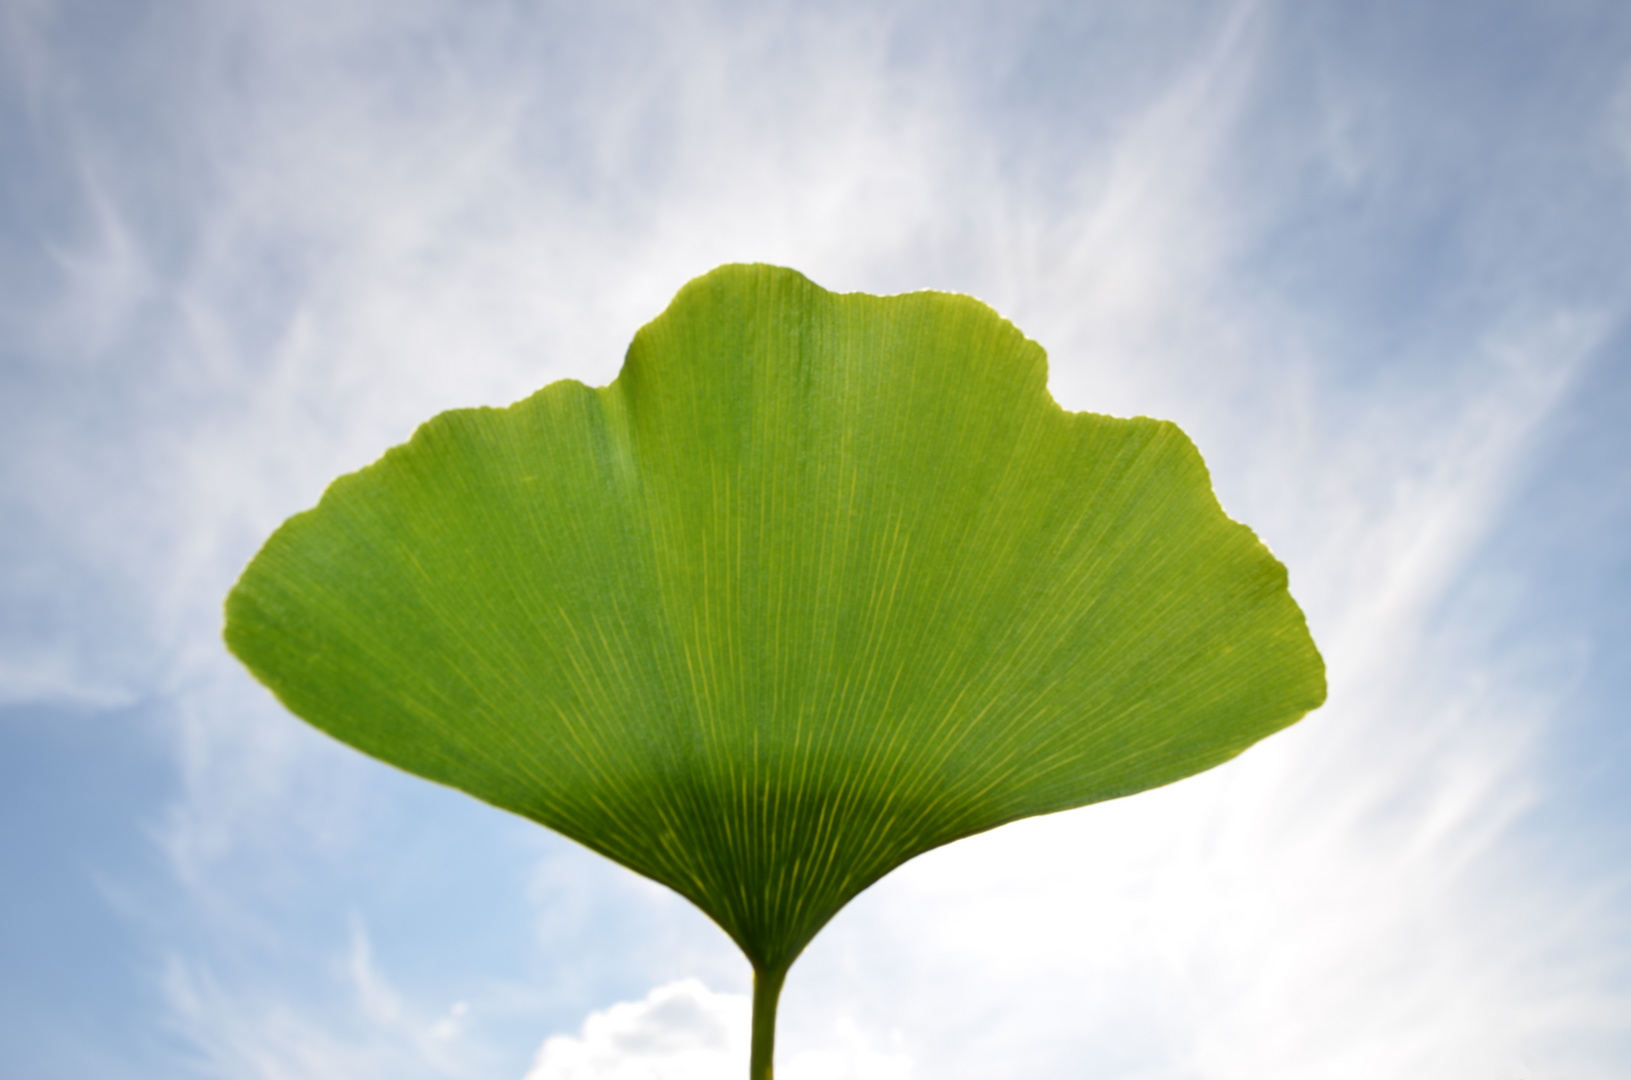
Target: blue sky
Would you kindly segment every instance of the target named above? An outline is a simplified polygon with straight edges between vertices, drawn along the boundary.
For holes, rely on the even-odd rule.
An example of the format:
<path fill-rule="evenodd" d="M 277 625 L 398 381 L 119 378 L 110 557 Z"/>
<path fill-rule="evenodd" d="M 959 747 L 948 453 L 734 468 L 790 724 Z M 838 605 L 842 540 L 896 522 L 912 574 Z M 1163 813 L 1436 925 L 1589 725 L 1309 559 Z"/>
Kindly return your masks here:
<path fill-rule="evenodd" d="M 1177 419 L 1205 453 L 1223 503 L 1283 558 L 1332 671 L 1327 708 L 1214 773 L 1142 797 L 1004 828 L 913 862 L 853 903 L 796 966 L 784 996 L 779 1075 L 801 1078 L 1611 1078 L 1631 1070 L 1631 454 L 1631 16 L 1616 2 L 659 4 L 7 1 L 0 12 L 0 1072 L 17 1077 L 688 1079 L 735 1060 L 748 969 L 722 935 L 675 897 L 535 827 L 357 756 L 285 715 L 219 646 L 220 599 L 274 526 L 443 408 L 514 401 L 553 379 L 611 380 L 630 337 L 688 279 L 728 260 L 790 264 L 833 290 L 959 290 L 984 298 L 1050 351 L 1052 393 L 1069 408 Z"/>

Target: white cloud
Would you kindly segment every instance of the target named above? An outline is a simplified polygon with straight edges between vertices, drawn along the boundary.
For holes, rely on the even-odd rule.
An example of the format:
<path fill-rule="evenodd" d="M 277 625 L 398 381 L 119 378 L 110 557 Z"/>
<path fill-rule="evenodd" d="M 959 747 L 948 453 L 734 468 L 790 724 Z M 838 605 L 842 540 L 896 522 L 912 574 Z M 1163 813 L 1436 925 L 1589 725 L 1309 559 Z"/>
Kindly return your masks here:
<path fill-rule="evenodd" d="M 913 1057 L 905 1048 L 905 1037 L 898 1030 L 890 1033 L 887 1039 L 878 1039 L 848 1015 L 841 1015 L 832 1025 L 823 1049 L 789 1053 L 784 1050 L 778 1056 L 783 1063 L 776 1066 L 776 1074 L 786 1080 L 911 1080 L 917 1074 Z"/>
<path fill-rule="evenodd" d="M 640 1001 L 616 1004 L 587 1018 L 579 1036 L 554 1036 L 544 1042 L 525 1080 L 708 1080 L 745 1073 L 749 1056 L 751 1004 L 746 996 L 711 992 L 699 980 L 687 979 L 656 988 Z M 843 1018 L 834 1026 L 832 1043 L 839 1048 L 793 1054 L 779 1053 L 776 1074 L 786 1080 L 912 1080 L 912 1058 L 897 1047 L 881 1051 L 854 1020 Z"/>
<path fill-rule="evenodd" d="M 406 998 L 376 966 L 367 934 L 357 925 L 347 952 L 334 965 L 331 997 L 325 1002 L 281 996 L 268 990 L 227 985 L 207 967 L 175 957 L 168 961 L 162 983 L 172 1029 L 187 1041 L 193 1066 L 203 1075 L 223 1080 L 455 1080 L 491 1075 L 495 1064 L 484 1047 L 460 1037 L 473 1008 L 465 1001 L 452 1002 L 440 1015 Z"/>
<path fill-rule="evenodd" d="M 67 649 L 35 646 L 15 646 L 0 656 L 0 706 L 20 705 L 43 701 L 65 706 L 98 709 L 111 709 L 130 704 L 133 697 L 128 687 L 115 680 L 102 678 Z"/>
<path fill-rule="evenodd" d="M 588 1017 L 579 1036 L 553 1036 L 544 1043 L 526 1080 L 703 1080 L 745 1072 L 750 1031 L 750 1002 L 744 996 L 712 993 L 697 980 L 685 980 L 654 989 L 640 1002 L 620 1003 Z"/>

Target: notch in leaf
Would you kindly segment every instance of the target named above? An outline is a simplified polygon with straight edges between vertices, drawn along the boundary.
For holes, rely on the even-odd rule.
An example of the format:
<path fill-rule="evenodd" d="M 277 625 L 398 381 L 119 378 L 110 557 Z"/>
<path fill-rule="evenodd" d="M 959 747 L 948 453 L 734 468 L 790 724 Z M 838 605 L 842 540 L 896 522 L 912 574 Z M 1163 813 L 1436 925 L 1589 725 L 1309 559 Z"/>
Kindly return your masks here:
<path fill-rule="evenodd" d="M 833 295 L 785 268 L 728 265 L 692 282 L 634 340 L 619 378 L 603 389 L 561 381 L 508 408 L 455 410 L 434 418 L 377 463 L 334 482 L 315 509 L 292 517 L 264 545 L 227 600 L 228 647 L 297 715 L 366 753 L 541 823 L 685 895 L 741 946 L 755 970 L 752 1077 L 769 1077 L 776 1000 L 788 968 L 826 921 L 859 892 L 916 854 L 1010 821 L 1136 793 L 1216 766 L 1321 704 L 1324 668 L 1278 562 L 1247 528 L 1224 516 L 1195 447 L 1172 423 L 1063 412 L 1047 394 L 1044 351 L 984 305 L 963 295 Z"/>

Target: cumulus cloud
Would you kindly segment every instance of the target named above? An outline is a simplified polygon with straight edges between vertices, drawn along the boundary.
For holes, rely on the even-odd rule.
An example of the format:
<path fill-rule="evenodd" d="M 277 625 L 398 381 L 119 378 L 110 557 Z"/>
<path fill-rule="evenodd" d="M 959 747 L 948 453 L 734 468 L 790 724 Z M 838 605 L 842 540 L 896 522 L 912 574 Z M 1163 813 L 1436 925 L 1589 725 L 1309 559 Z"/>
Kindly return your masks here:
<path fill-rule="evenodd" d="M 686 980 L 653 989 L 642 1001 L 620 1003 L 588 1017 L 579 1036 L 553 1036 L 544 1043 L 525 1080 L 702 1080 L 745 1072 L 750 1034 L 750 1002 L 745 996 L 713 993 L 697 980 Z"/>
<path fill-rule="evenodd" d="M 745 1072 L 750 1048 L 751 1001 L 746 996 L 711 992 L 699 980 L 687 979 L 656 988 L 640 1001 L 620 1003 L 587 1018 L 578 1036 L 553 1036 L 543 1044 L 525 1080 L 709 1080 Z M 858 1025 L 846 1018 L 833 1029 L 835 1049 L 781 1055 L 775 1072 L 788 1080 L 912 1080 L 911 1056 L 897 1049 L 878 1050 Z"/>

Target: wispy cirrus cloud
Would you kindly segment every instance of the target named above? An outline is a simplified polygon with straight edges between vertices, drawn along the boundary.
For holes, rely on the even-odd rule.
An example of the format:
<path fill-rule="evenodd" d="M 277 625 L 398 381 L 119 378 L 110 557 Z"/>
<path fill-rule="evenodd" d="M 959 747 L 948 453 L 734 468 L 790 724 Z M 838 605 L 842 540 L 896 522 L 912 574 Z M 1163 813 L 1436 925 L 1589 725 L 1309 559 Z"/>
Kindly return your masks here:
<path fill-rule="evenodd" d="M 367 934 L 356 925 L 343 961 L 330 974 L 337 992 L 324 1009 L 312 1002 L 286 1000 L 242 986 L 226 986 L 205 967 L 174 957 L 164 970 L 163 989 L 170 1008 L 170 1024 L 188 1045 L 192 1064 L 202 1075 L 276 1080 L 318 1080 L 366 1077 L 453 1078 L 492 1075 L 493 1064 L 477 1045 L 459 1038 L 468 1004 L 453 1001 L 440 1015 L 423 1012 L 407 1000 L 376 966 Z"/>

